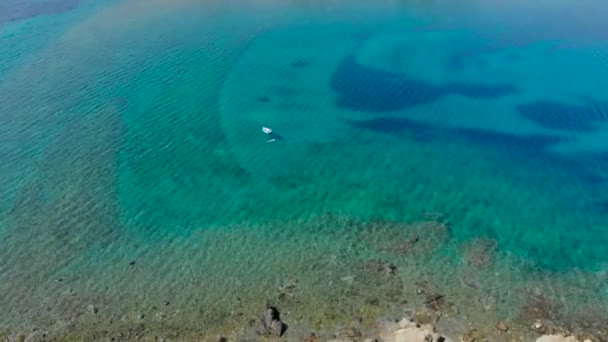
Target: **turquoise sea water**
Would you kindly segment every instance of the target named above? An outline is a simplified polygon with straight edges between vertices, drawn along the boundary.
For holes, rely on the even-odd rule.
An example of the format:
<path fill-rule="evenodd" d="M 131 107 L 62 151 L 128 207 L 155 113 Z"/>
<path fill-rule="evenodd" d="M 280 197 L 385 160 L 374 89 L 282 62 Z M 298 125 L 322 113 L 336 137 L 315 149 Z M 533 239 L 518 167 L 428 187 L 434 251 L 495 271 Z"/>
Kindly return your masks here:
<path fill-rule="evenodd" d="M 528 3 L 517 1 L 450 1 L 223 2 L 183 0 L 50 1 L 0 4 L 0 294 L 0 334 L 29 333 L 35 328 L 59 334 L 127 329 L 142 324 L 153 330 L 189 329 L 208 334 L 236 332 L 269 301 L 283 308 L 286 320 L 316 327 L 384 313 L 406 305 L 417 306 L 420 284 L 444 295 L 464 315 L 478 322 L 543 320 L 578 331 L 605 328 L 608 303 L 608 29 L 608 5 L 596 0 Z M 377 260 L 397 266 L 397 275 L 377 274 L 369 265 Z M 279 139 L 269 144 L 260 127 L 273 127 Z M 528 307 L 536 299 L 545 310 L 539 313 Z"/>

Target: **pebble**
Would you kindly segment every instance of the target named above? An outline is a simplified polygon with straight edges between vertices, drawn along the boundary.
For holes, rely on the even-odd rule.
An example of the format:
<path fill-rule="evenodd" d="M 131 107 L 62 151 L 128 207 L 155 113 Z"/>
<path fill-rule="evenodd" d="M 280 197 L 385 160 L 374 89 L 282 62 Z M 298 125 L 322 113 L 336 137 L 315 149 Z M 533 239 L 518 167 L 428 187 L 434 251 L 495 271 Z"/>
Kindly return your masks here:
<path fill-rule="evenodd" d="M 541 333 L 545 332 L 546 329 L 542 322 L 538 321 L 537 321 L 533 324 L 533 328 L 537 331 Z"/>
<path fill-rule="evenodd" d="M 357 338 L 362 336 L 361 332 L 358 329 L 354 328 L 346 328 L 342 330 L 341 330 L 339 334 L 340 337 Z"/>
<path fill-rule="evenodd" d="M 502 321 L 498 321 L 496 324 L 496 329 L 502 332 L 505 332 L 509 330 L 509 327 Z"/>
<path fill-rule="evenodd" d="M 319 340 L 317 338 L 315 333 L 313 333 L 315 332 L 311 333 L 309 337 L 305 338 L 304 342 L 319 342 Z"/>
<path fill-rule="evenodd" d="M 90 313 L 94 315 L 96 315 L 98 312 L 98 308 L 94 305 L 90 304 L 87 308 Z"/>

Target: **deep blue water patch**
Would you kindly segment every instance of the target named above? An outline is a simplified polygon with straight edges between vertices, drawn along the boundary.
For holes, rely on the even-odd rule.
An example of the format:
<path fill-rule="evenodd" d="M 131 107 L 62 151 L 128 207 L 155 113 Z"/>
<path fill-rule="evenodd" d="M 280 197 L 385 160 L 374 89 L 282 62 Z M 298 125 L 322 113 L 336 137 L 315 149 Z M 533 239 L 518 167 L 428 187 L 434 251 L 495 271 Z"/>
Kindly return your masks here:
<path fill-rule="evenodd" d="M 419 141 L 425 141 L 429 142 L 434 139 L 437 133 L 437 128 L 432 125 L 407 119 L 392 117 L 383 117 L 367 120 L 347 120 L 349 124 L 355 127 L 381 133 L 400 135 L 401 137 Z"/>
<path fill-rule="evenodd" d="M 80 2 L 80 0 L 52 0 L 44 1 L 22 0 L 2 0 L 0 3 L 0 27 L 2 27 L 5 23 L 19 21 L 43 15 L 49 15 L 61 13 L 74 9 Z"/>
<path fill-rule="evenodd" d="M 589 132 L 594 131 L 598 128 L 593 123 L 608 121 L 608 103 L 595 103 L 588 105 L 576 105 L 558 102 L 546 101 L 540 101 L 518 106 L 517 108 L 521 115 L 543 127 L 551 129 L 581 132 Z"/>
<path fill-rule="evenodd" d="M 351 55 L 344 59 L 334 71 L 330 81 L 330 87 L 337 94 L 336 105 L 341 108 L 345 108 L 357 111 L 370 112 L 383 112 L 401 110 L 409 107 L 432 102 L 449 95 L 458 95 L 481 99 L 491 99 L 515 93 L 517 89 L 510 85 L 498 85 L 467 83 L 454 83 L 438 86 L 419 80 L 414 79 L 403 73 L 395 73 L 362 66 L 356 60 L 355 56 Z"/>
<path fill-rule="evenodd" d="M 577 174 L 588 172 L 580 160 L 572 161 L 550 151 L 549 147 L 555 144 L 566 141 L 562 137 L 550 135 L 519 135 L 472 128 L 461 128 L 415 121 L 409 119 L 397 117 L 382 117 L 365 120 L 346 120 L 349 124 L 357 128 L 381 133 L 394 135 L 404 139 L 420 141 L 426 138 L 436 144 L 465 143 L 478 145 L 499 150 L 523 160 L 531 160 L 547 165 L 559 165 Z M 519 255 L 523 255 L 530 258 L 540 268 L 553 271 L 566 271 L 573 268 L 592 269 L 608 261 L 608 257 L 602 249 L 589 248 L 587 246 L 608 244 L 602 227 L 592 227 L 583 232 L 575 230 L 560 233 L 563 237 L 559 246 L 546 244 L 542 241 L 518 241 L 514 243 L 505 237 L 502 238 L 510 241 L 503 246 Z M 599 200 L 594 203 L 593 214 L 608 215 L 608 201 Z M 493 232 L 484 232 L 489 234 Z"/>
<path fill-rule="evenodd" d="M 525 135 L 510 134 L 486 130 L 470 128 L 461 128 L 430 124 L 399 117 L 382 117 L 366 120 L 348 120 L 349 124 L 356 127 L 381 133 L 395 134 L 404 137 L 410 138 L 414 137 L 417 141 L 419 136 L 432 137 L 442 137 L 442 139 L 451 140 L 460 139 L 470 143 L 485 146 L 491 146 L 504 151 L 516 152 L 521 156 L 522 152 L 526 154 L 526 157 L 532 157 L 536 158 L 541 154 L 548 154 L 547 148 L 551 145 L 564 141 L 564 139 L 558 136 L 546 135 Z"/>

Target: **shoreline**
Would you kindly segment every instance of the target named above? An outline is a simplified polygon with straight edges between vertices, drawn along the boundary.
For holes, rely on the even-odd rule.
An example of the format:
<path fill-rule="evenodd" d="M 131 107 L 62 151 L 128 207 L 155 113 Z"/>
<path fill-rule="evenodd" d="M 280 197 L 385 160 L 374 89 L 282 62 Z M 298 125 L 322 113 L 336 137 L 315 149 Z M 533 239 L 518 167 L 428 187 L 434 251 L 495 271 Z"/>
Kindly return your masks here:
<path fill-rule="evenodd" d="M 405 318 L 456 341 L 534 341 L 544 334 L 574 335 L 581 341 L 599 342 L 608 340 L 605 313 L 591 301 L 560 301 L 561 296 L 583 296 L 572 290 L 572 280 L 564 276 L 536 275 L 522 281 L 515 262 L 501 255 L 491 239 L 477 239 L 463 243 L 450 238 L 450 226 L 439 219 L 408 223 L 329 224 L 336 219 L 324 217 L 315 222 L 278 225 L 289 239 L 282 239 L 280 244 L 268 246 L 268 237 L 273 235 L 264 230 L 246 226 L 229 230 L 208 230 L 175 241 L 170 245 L 191 259 L 166 259 L 168 251 L 162 256 L 155 255 L 156 246 L 147 246 L 147 254 L 111 259 L 95 273 L 55 274 L 44 292 L 29 294 L 30 299 L 15 297 L 8 304 L 7 319 L 0 328 L 0 341 L 97 340 L 192 340 L 215 341 L 218 335 L 233 341 L 260 341 L 264 335 L 258 327 L 266 305 L 276 306 L 289 328 L 279 341 L 326 341 L 334 339 L 362 341 L 366 338 L 386 338 L 388 333 L 379 331 L 379 327 L 393 327 Z M 333 250 L 315 246 L 308 234 L 312 231 L 328 238 Z M 342 258 L 343 252 L 351 256 L 353 245 L 342 241 L 347 231 L 353 232 L 352 238 L 360 247 L 357 258 Z M 160 265 L 170 265 L 181 270 L 164 280 L 165 273 L 152 272 Z M 233 241 L 220 251 L 204 245 L 204 241 Z M 222 258 L 223 271 L 208 268 L 219 263 L 201 251 Z M 577 273 L 571 276 L 581 281 L 591 281 L 596 275 Z M 259 247 L 265 243 L 269 253 L 263 254 Z M 261 269 L 247 270 L 260 265 L 268 266 Z M 273 252 L 284 257 L 275 260 Z"/>
<path fill-rule="evenodd" d="M 29 333 L 14 333 L 0 336 L 0 341 L 73 341 L 84 340 L 123 341 L 140 340 L 169 341 L 173 340 L 192 341 L 238 342 L 253 341 L 358 342 L 449 342 L 457 341 L 468 342 L 493 341 L 580 342 L 600 342 L 607 341 L 608 329 L 598 330 L 593 333 L 575 333 L 564 327 L 553 326 L 548 322 L 537 320 L 533 322 L 514 321 L 508 322 L 498 320 L 494 326 L 480 325 L 468 321 L 457 313 L 431 309 L 427 307 L 379 316 L 370 323 L 361 318 L 354 319 L 350 324 L 338 324 L 330 327 L 314 328 L 314 323 L 299 321 L 289 314 L 281 314 L 277 307 L 270 305 L 256 317 L 243 318 L 243 324 L 239 327 L 226 328 L 213 332 L 191 328 L 139 323 L 135 325 L 126 324 L 121 328 L 100 327 L 75 332 L 66 331 L 53 333 L 36 329 Z M 97 307 L 88 307 L 91 314 L 97 314 Z"/>

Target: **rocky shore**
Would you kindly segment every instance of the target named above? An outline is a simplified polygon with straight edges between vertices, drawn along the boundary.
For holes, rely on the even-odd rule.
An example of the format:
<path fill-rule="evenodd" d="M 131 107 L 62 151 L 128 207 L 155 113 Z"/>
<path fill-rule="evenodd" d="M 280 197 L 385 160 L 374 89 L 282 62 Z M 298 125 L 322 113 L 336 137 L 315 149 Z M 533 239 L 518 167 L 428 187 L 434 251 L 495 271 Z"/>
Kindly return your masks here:
<path fill-rule="evenodd" d="M 0 341 L 12 342 L 43 341 L 170 341 L 252 342 L 257 341 L 350 342 L 483 342 L 487 341 L 574 342 L 601 342 L 608 341 L 608 330 L 602 331 L 601 334 L 572 335 L 564 330 L 550 329 L 540 321 L 532 322 L 529 327 L 512 326 L 502 320 L 489 330 L 477 329 L 460 317 L 430 312 L 427 308 L 416 311 L 409 311 L 402 317 L 381 317 L 369 326 L 359 320 L 348 326 L 336 327 L 329 329 L 315 329 L 301 322 L 287 323 L 276 306 L 268 305 L 259 317 L 250 319 L 241 327 L 234 330 L 230 334 L 211 336 L 202 328 L 198 331 L 181 330 L 169 327 L 164 331 L 155 328 L 149 329 L 142 324 L 134 328 L 129 328 L 122 331 L 99 331 L 75 335 L 54 335 L 35 330 L 28 335 L 19 334 L 0 337 Z"/>
<path fill-rule="evenodd" d="M 180 247 L 181 255 L 201 255 L 201 250 L 213 252 L 218 259 L 173 259 L 172 268 L 187 261 L 185 272 L 168 273 L 170 282 L 162 284 L 164 273 L 149 272 L 165 264 L 165 259 L 149 255 L 128 256 L 107 264 L 113 278 L 100 278 L 91 273 L 77 276 L 98 279 L 99 284 L 64 275 L 53 280 L 46 292 L 34 298 L 29 292 L 6 305 L 0 324 L 0 341 L 279 341 L 390 342 L 413 341 L 435 342 L 444 341 L 479 342 L 483 341 L 596 342 L 608 341 L 608 320 L 603 302 L 595 300 L 597 292 L 576 293 L 571 281 L 562 286 L 559 278 L 546 275 L 517 279 L 521 274 L 516 265 L 498 251 L 496 240 L 481 238 L 460 242 L 451 237 L 450 226 L 438 215 L 425 215 L 425 220 L 413 224 L 382 221 L 360 224 L 353 220 L 337 221 L 326 218 L 303 229 L 301 223 L 281 227 L 293 228 L 289 236 L 303 235 L 274 245 L 268 254 L 260 253 L 259 246 L 268 244 L 268 237 L 262 229 L 212 230 L 201 232 L 201 236 L 191 236 Z M 576 273 L 572 277 L 582 282 L 596 281 L 600 290 L 608 275 Z M 205 241 L 243 241 L 216 253 Z M 326 239 L 332 248 L 321 248 L 310 240 L 311 232 Z M 561 297 L 567 295 L 588 299 L 569 306 Z M 339 245 L 345 237 L 352 237 L 346 245 Z M 198 266 L 202 272 L 196 272 L 189 266 Z M 188 275 L 177 282 L 172 277 Z M 359 252 L 352 258 L 354 247 Z M 225 261 L 234 255 L 234 262 Z"/>

